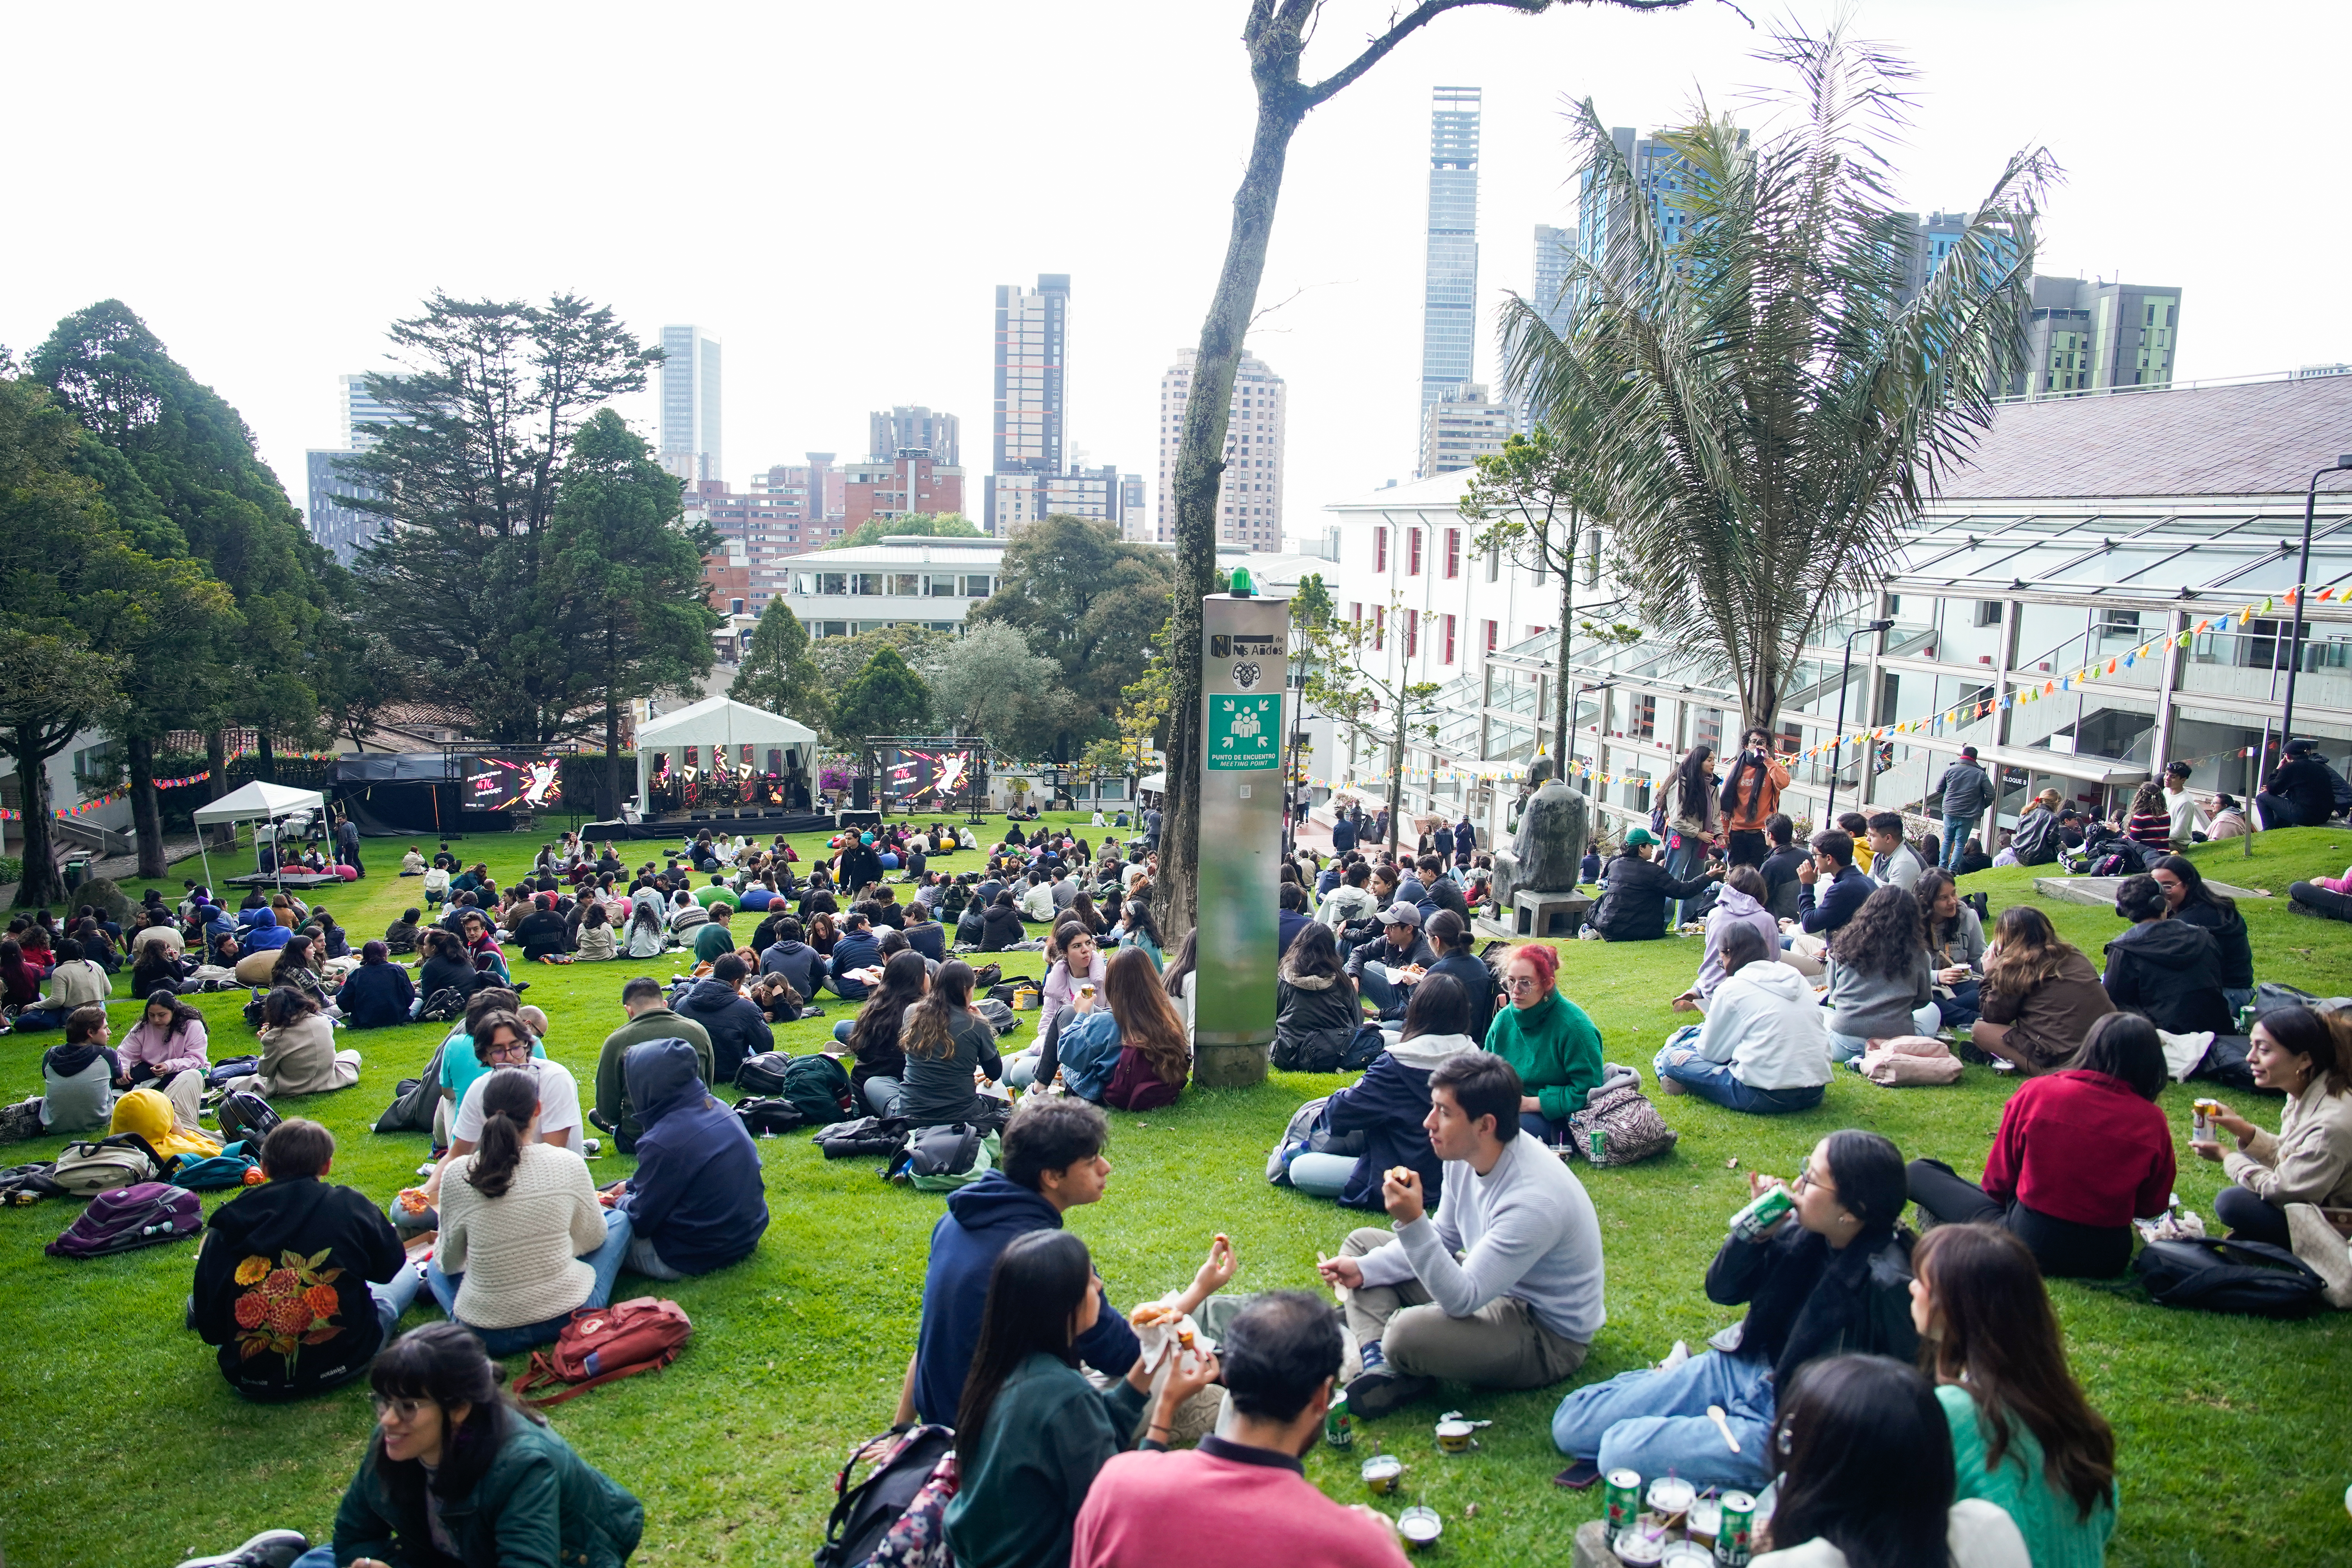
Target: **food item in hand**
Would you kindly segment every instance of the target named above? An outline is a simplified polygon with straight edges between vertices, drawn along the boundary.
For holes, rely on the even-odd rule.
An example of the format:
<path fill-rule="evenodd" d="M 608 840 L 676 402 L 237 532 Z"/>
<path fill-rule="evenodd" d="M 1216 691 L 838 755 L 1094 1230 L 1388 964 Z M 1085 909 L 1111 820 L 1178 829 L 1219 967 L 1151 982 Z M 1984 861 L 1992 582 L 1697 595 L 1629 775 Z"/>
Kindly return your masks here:
<path fill-rule="evenodd" d="M 1176 1321 L 1179 1315 L 1171 1306 L 1163 1303 L 1154 1302 L 1139 1306 L 1129 1314 L 1130 1324 L 1137 1328 L 1163 1326 Z"/>
<path fill-rule="evenodd" d="M 1179 1344 L 1186 1352 L 1195 1350 L 1195 1336 L 1192 1331 L 1187 1328 L 1179 1328 L 1176 1336 Z"/>
<path fill-rule="evenodd" d="M 1409 1166 L 1401 1164 L 1391 1168 L 1385 1173 L 1387 1179 L 1402 1184 L 1409 1182 L 1413 1174 L 1412 1169 Z"/>
<path fill-rule="evenodd" d="M 404 1211 L 414 1214 L 425 1212 L 428 1205 L 425 1194 L 420 1189 L 411 1188 L 402 1190 L 398 1195 L 398 1200 Z"/>

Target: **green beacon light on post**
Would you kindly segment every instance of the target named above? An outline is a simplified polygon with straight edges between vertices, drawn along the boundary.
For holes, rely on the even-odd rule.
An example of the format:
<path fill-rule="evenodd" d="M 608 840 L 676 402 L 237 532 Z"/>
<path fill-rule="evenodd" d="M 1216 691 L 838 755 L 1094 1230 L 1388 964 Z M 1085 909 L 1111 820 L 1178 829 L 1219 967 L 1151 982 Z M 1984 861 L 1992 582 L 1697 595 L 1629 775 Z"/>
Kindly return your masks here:
<path fill-rule="evenodd" d="M 1233 597 L 1246 598 L 1255 596 L 1255 590 L 1248 568 L 1236 566 L 1232 572 L 1230 581 L 1230 593 Z"/>

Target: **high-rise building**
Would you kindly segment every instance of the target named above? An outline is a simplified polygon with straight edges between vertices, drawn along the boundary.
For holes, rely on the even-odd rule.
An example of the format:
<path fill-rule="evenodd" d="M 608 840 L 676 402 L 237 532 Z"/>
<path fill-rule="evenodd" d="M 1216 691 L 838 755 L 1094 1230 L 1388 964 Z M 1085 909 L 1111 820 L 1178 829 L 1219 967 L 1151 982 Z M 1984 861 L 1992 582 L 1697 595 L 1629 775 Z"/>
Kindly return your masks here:
<path fill-rule="evenodd" d="M 775 512 L 779 542 L 801 548 L 814 548 L 845 533 L 845 478 L 843 470 L 834 468 L 835 452 L 809 452 L 803 465 L 775 465 L 753 476 L 751 491 Z"/>
<path fill-rule="evenodd" d="M 1427 205 L 1423 349 L 1421 384 L 1421 405 L 1433 404 L 1447 387 L 1469 381 L 1474 375 L 1477 278 L 1477 166 L 1482 93 L 1477 87 L 1440 87 L 1433 89 Z"/>
<path fill-rule="evenodd" d="M 964 509 L 964 476 L 961 468 L 937 463 L 926 449 L 910 446 L 891 456 L 844 465 L 845 503 L 842 523 L 845 531 L 853 531 L 867 521 L 923 514 L 961 513 Z"/>
<path fill-rule="evenodd" d="M 1150 518 L 1145 476 L 1138 471 L 1122 474 L 1120 483 L 1120 513 L 1122 536 L 1131 541 L 1143 542 L 1150 538 Z"/>
<path fill-rule="evenodd" d="M 919 405 L 897 405 L 887 411 L 877 410 L 869 415 L 870 437 L 867 457 L 872 459 L 888 459 L 902 451 L 916 447 L 926 451 L 941 467 L 959 467 L 959 421 L 957 416 Z"/>
<path fill-rule="evenodd" d="M 683 480 L 722 479 L 720 342 L 693 324 L 668 324 L 661 331 L 666 358 L 659 374 L 659 460 Z"/>
<path fill-rule="evenodd" d="M 1237 366 L 1228 408 L 1224 469 L 1217 506 L 1217 540 L 1268 551 L 1279 549 L 1282 532 L 1286 423 L 1286 387 L 1284 380 L 1253 354 L 1244 352 Z M 1177 537 L 1174 477 L 1184 415 L 1192 392 L 1196 351 L 1189 349 L 1163 374 L 1160 386 L 1158 540 L 1171 542 Z"/>
<path fill-rule="evenodd" d="M 1569 295 L 1568 279 L 1570 265 L 1576 256 L 1578 231 L 1575 227 L 1538 224 L 1534 226 L 1532 267 L 1527 303 L 1538 312 L 1553 333 L 1565 336 L 1574 311 L 1574 301 Z M 1516 426 L 1523 433 L 1531 433 L 1534 421 L 1531 398 L 1522 394 L 1516 411 Z"/>
<path fill-rule="evenodd" d="M 1507 405 L 1489 400 L 1486 384 L 1464 382 L 1447 389 L 1423 410 L 1418 477 L 1423 479 L 1471 466 L 1479 456 L 1500 451 L 1514 425 L 1514 413 Z"/>
<path fill-rule="evenodd" d="M 1040 274 L 1034 291 L 1012 284 L 996 287 L 994 314 L 993 476 L 1058 475 L 1065 468 L 1067 436 L 1067 328 L 1071 278 L 1066 274 Z M 1003 533 L 994 509 L 1000 488 L 992 480 L 988 491 L 987 526 L 993 532 Z"/>
<path fill-rule="evenodd" d="M 2176 352 L 2181 296 L 2179 287 L 2137 285 L 2036 276 L 2032 280 L 2032 301 L 2027 314 L 2025 370 L 2011 382 L 2011 395 L 2036 397 L 2111 388 L 2170 385 Z"/>
<path fill-rule="evenodd" d="M 1897 215 L 1908 234 L 1906 277 L 1900 298 L 1905 304 L 1916 296 L 1965 235 L 1971 215 L 1961 212 L 1933 212 L 1924 221 L 1915 214 Z"/>
<path fill-rule="evenodd" d="M 376 535 L 383 520 L 344 504 L 351 497 L 374 499 L 378 493 L 346 478 L 341 460 L 376 445 L 382 426 L 399 422 L 399 414 L 369 393 L 364 374 L 338 376 L 339 423 L 345 440 L 340 448 L 310 449 L 306 454 L 309 532 L 345 567 L 352 566 L 357 552 Z"/>
<path fill-rule="evenodd" d="M 1671 143 L 1659 137 L 1638 137 L 1632 128 L 1618 127 L 1611 132 L 1617 153 L 1628 162 L 1637 188 L 1648 206 L 1664 243 L 1670 248 L 1682 244 L 1693 217 L 1685 202 L 1696 176 L 1692 167 Z M 1588 165 L 1579 174 L 1579 225 L 1575 233 L 1579 253 L 1596 266 L 1604 258 L 1612 231 L 1613 203 L 1602 203 L 1596 171 Z M 1748 132 L 1737 132 L 1738 146 L 1747 146 Z"/>
<path fill-rule="evenodd" d="M 994 534 L 1008 538 L 1047 515 L 1071 515 L 1110 523 L 1128 532 L 1124 509 L 1128 479 L 1113 465 L 1095 468 L 1075 468 L 1064 474 L 998 474 L 990 477 L 988 496 Z"/>

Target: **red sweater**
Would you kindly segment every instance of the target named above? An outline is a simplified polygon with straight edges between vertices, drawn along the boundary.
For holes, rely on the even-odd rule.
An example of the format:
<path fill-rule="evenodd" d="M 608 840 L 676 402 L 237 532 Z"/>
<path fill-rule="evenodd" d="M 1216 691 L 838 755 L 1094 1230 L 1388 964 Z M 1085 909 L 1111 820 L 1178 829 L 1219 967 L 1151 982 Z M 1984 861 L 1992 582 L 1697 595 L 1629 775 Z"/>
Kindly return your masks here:
<path fill-rule="evenodd" d="M 1386 1523 L 1362 1510 L 1341 1506 L 1307 1481 L 1297 1461 L 1270 1450 L 1233 1444 L 1213 1436 L 1192 1451 L 1120 1453 L 1098 1471 L 1075 1524 L 1070 1568 L 1402 1568 L 1405 1555 Z"/>
<path fill-rule="evenodd" d="M 2076 1069 L 2029 1079 L 2011 1097 L 1986 1163 L 1984 1191 L 1998 1201 L 2019 1201 L 2040 1215 L 2084 1226 L 2113 1228 L 2164 1212 L 2176 1179 L 2176 1166 L 2170 1130 L 2161 1111 L 2121 1080 L 2106 1074 Z"/>

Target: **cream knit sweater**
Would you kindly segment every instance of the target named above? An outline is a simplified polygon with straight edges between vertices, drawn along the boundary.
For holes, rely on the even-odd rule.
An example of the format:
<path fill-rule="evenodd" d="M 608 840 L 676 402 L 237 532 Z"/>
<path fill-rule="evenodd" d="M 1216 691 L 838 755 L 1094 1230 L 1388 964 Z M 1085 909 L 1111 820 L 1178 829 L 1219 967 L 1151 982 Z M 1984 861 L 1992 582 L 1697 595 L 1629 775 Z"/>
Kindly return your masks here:
<path fill-rule="evenodd" d="M 482 1329 L 507 1329 L 543 1321 L 583 1306 L 593 1289 L 594 1273 L 580 1256 L 604 1246 L 607 1229 L 596 1189 L 580 1153 L 535 1142 L 525 1145 L 509 1189 L 495 1199 L 482 1194 L 469 1180 L 475 1154 L 453 1162 L 440 1185 L 438 1261 L 445 1273 L 461 1276 L 455 1313 L 465 1324 Z"/>

